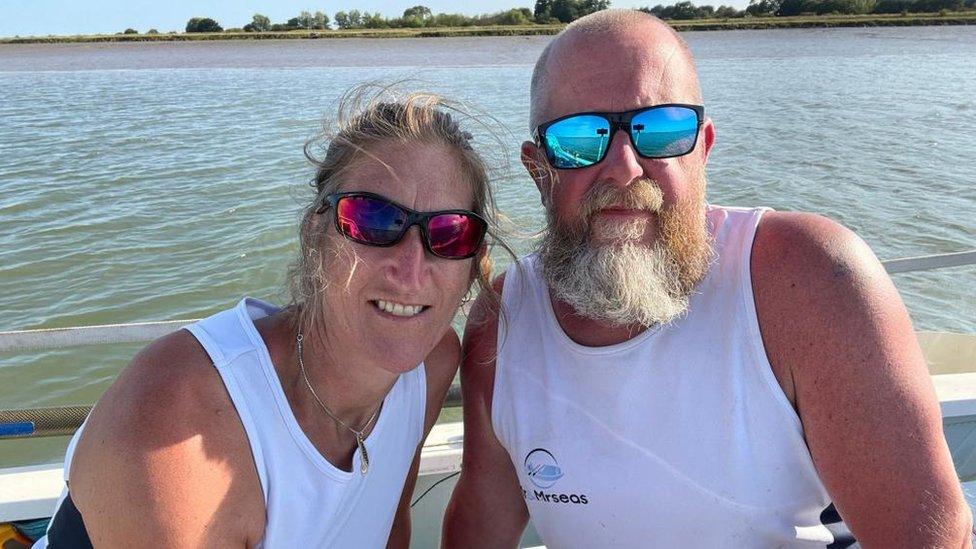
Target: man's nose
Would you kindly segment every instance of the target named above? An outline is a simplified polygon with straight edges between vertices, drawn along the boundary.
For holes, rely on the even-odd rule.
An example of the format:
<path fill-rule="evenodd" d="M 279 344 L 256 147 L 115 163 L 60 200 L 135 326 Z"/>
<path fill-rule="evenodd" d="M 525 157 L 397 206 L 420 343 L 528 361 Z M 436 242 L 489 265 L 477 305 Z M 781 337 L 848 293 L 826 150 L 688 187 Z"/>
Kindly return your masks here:
<path fill-rule="evenodd" d="M 625 130 L 619 129 L 613 137 L 605 157 L 601 163 L 600 179 L 612 182 L 622 187 L 628 185 L 634 180 L 644 176 L 644 167 L 640 164 L 638 154 L 634 148 L 629 135 Z"/>
<path fill-rule="evenodd" d="M 399 242 L 392 247 L 385 266 L 385 271 L 387 279 L 403 290 L 412 291 L 421 289 L 425 283 L 424 277 L 428 266 L 427 254 L 423 242 L 421 231 L 417 224 L 408 229 Z"/>

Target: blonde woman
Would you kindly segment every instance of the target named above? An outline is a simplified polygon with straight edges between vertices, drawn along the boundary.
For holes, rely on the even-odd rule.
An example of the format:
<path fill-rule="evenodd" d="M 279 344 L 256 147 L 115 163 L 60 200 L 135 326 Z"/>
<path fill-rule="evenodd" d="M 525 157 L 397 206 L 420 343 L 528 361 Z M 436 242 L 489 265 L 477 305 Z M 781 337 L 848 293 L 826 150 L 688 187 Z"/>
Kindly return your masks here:
<path fill-rule="evenodd" d="M 68 489 L 40 547 L 74 547 L 89 543 L 99 547 L 407 547 L 409 540 L 409 501 L 417 475 L 422 442 L 433 425 L 459 362 L 459 344 L 450 322 L 474 280 L 484 285 L 488 275 L 486 234 L 493 209 L 485 166 L 439 97 L 420 94 L 396 101 L 373 100 L 345 112 L 321 159 L 307 151 L 316 166 L 315 191 L 300 221 L 300 256 L 293 273 L 294 304 L 283 309 L 252 299 L 148 345 L 108 390 L 70 445 L 65 465 Z"/>

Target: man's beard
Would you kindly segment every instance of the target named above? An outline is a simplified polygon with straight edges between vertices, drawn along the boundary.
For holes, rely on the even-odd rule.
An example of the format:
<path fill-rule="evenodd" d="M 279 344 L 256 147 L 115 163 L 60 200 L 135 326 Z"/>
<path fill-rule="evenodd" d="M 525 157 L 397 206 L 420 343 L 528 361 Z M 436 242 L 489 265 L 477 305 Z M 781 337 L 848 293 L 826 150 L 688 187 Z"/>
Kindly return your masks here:
<path fill-rule="evenodd" d="M 691 293 L 707 272 L 713 252 L 705 217 L 703 172 L 694 183 L 699 190 L 692 201 L 663 207 L 663 196 L 657 184 L 649 179 L 634 180 L 624 191 L 607 184 L 595 184 L 583 199 L 578 223 L 564 223 L 553 215 L 551 207 L 548 213 L 548 225 L 538 249 L 544 278 L 556 299 L 572 307 L 578 315 L 609 324 L 623 326 L 665 324 L 687 311 Z M 604 242 L 593 242 L 593 213 L 609 207 L 644 210 L 655 214 L 646 218 L 626 218 L 611 222 L 602 217 L 595 229 Z M 648 223 L 657 226 L 653 243 L 641 242 Z"/>

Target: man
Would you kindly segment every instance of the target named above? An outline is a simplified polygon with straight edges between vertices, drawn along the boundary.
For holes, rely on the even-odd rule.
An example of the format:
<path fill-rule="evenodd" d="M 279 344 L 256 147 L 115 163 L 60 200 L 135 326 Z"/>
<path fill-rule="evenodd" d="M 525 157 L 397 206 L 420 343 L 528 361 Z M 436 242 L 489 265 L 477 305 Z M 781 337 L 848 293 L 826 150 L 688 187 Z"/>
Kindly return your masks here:
<path fill-rule="evenodd" d="M 588 16 L 567 27 L 547 48 L 536 65 L 532 83 L 530 123 L 536 139 L 521 146 L 524 161 L 540 192 L 549 222 L 538 253 L 523 259 L 495 284 L 504 297 L 500 314 L 479 297 L 465 335 L 463 367 L 465 442 L 462 472 L 445 518 L 444 543 L 450 547 L 514 547 L 530 517 L 549 547 L 825 547 L 834 539 L 821 522 L 821 514 L 832 502 L 863 547 L 970 547 L 971 520 L 941 430 L 940 411 L 907 313 L 885 271 L 864 243 L 844 228 L 818 215 L 706 206 L 704 167 L 715 138 L 714 124 L 705 117 L 691 54 L 680 38 L 659 20 L 638 12 L 613 10 Z"/>

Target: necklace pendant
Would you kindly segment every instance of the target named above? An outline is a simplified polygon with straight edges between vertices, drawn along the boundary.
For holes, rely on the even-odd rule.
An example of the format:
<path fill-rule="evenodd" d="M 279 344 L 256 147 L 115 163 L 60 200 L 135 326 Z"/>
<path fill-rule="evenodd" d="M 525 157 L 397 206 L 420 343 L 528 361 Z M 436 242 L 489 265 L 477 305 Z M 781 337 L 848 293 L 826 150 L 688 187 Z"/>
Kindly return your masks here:
<path fill-rule="evenodd" d="M 369 456 L 364 441 L 363 433 L 367 430 L 377 417 L 382 407 L 382 402 L 362 428 L 358 431 L 349 426 L 335 415 L 322 401 L 315 392 L 307 375 L 303 358 L 303 350 L 302 343 L 304 334 L 298 333 L 296 337 L 296 343 L 299 367 L 302 378 L 315 401 L 324 412 L 329 417 L 338 425 L 354 434 L 361 457 L 361 474 L 366 476 L 369 466 Z"/>
<path fill-rule="evenodd" d="M 366 475 L 368 471 L 369 465 L 369 459 L 366 447 L 364 441 L 361 437 L 357 435 L 356 438 L 357 442 L 361 455 L 361 474 Z"/>

